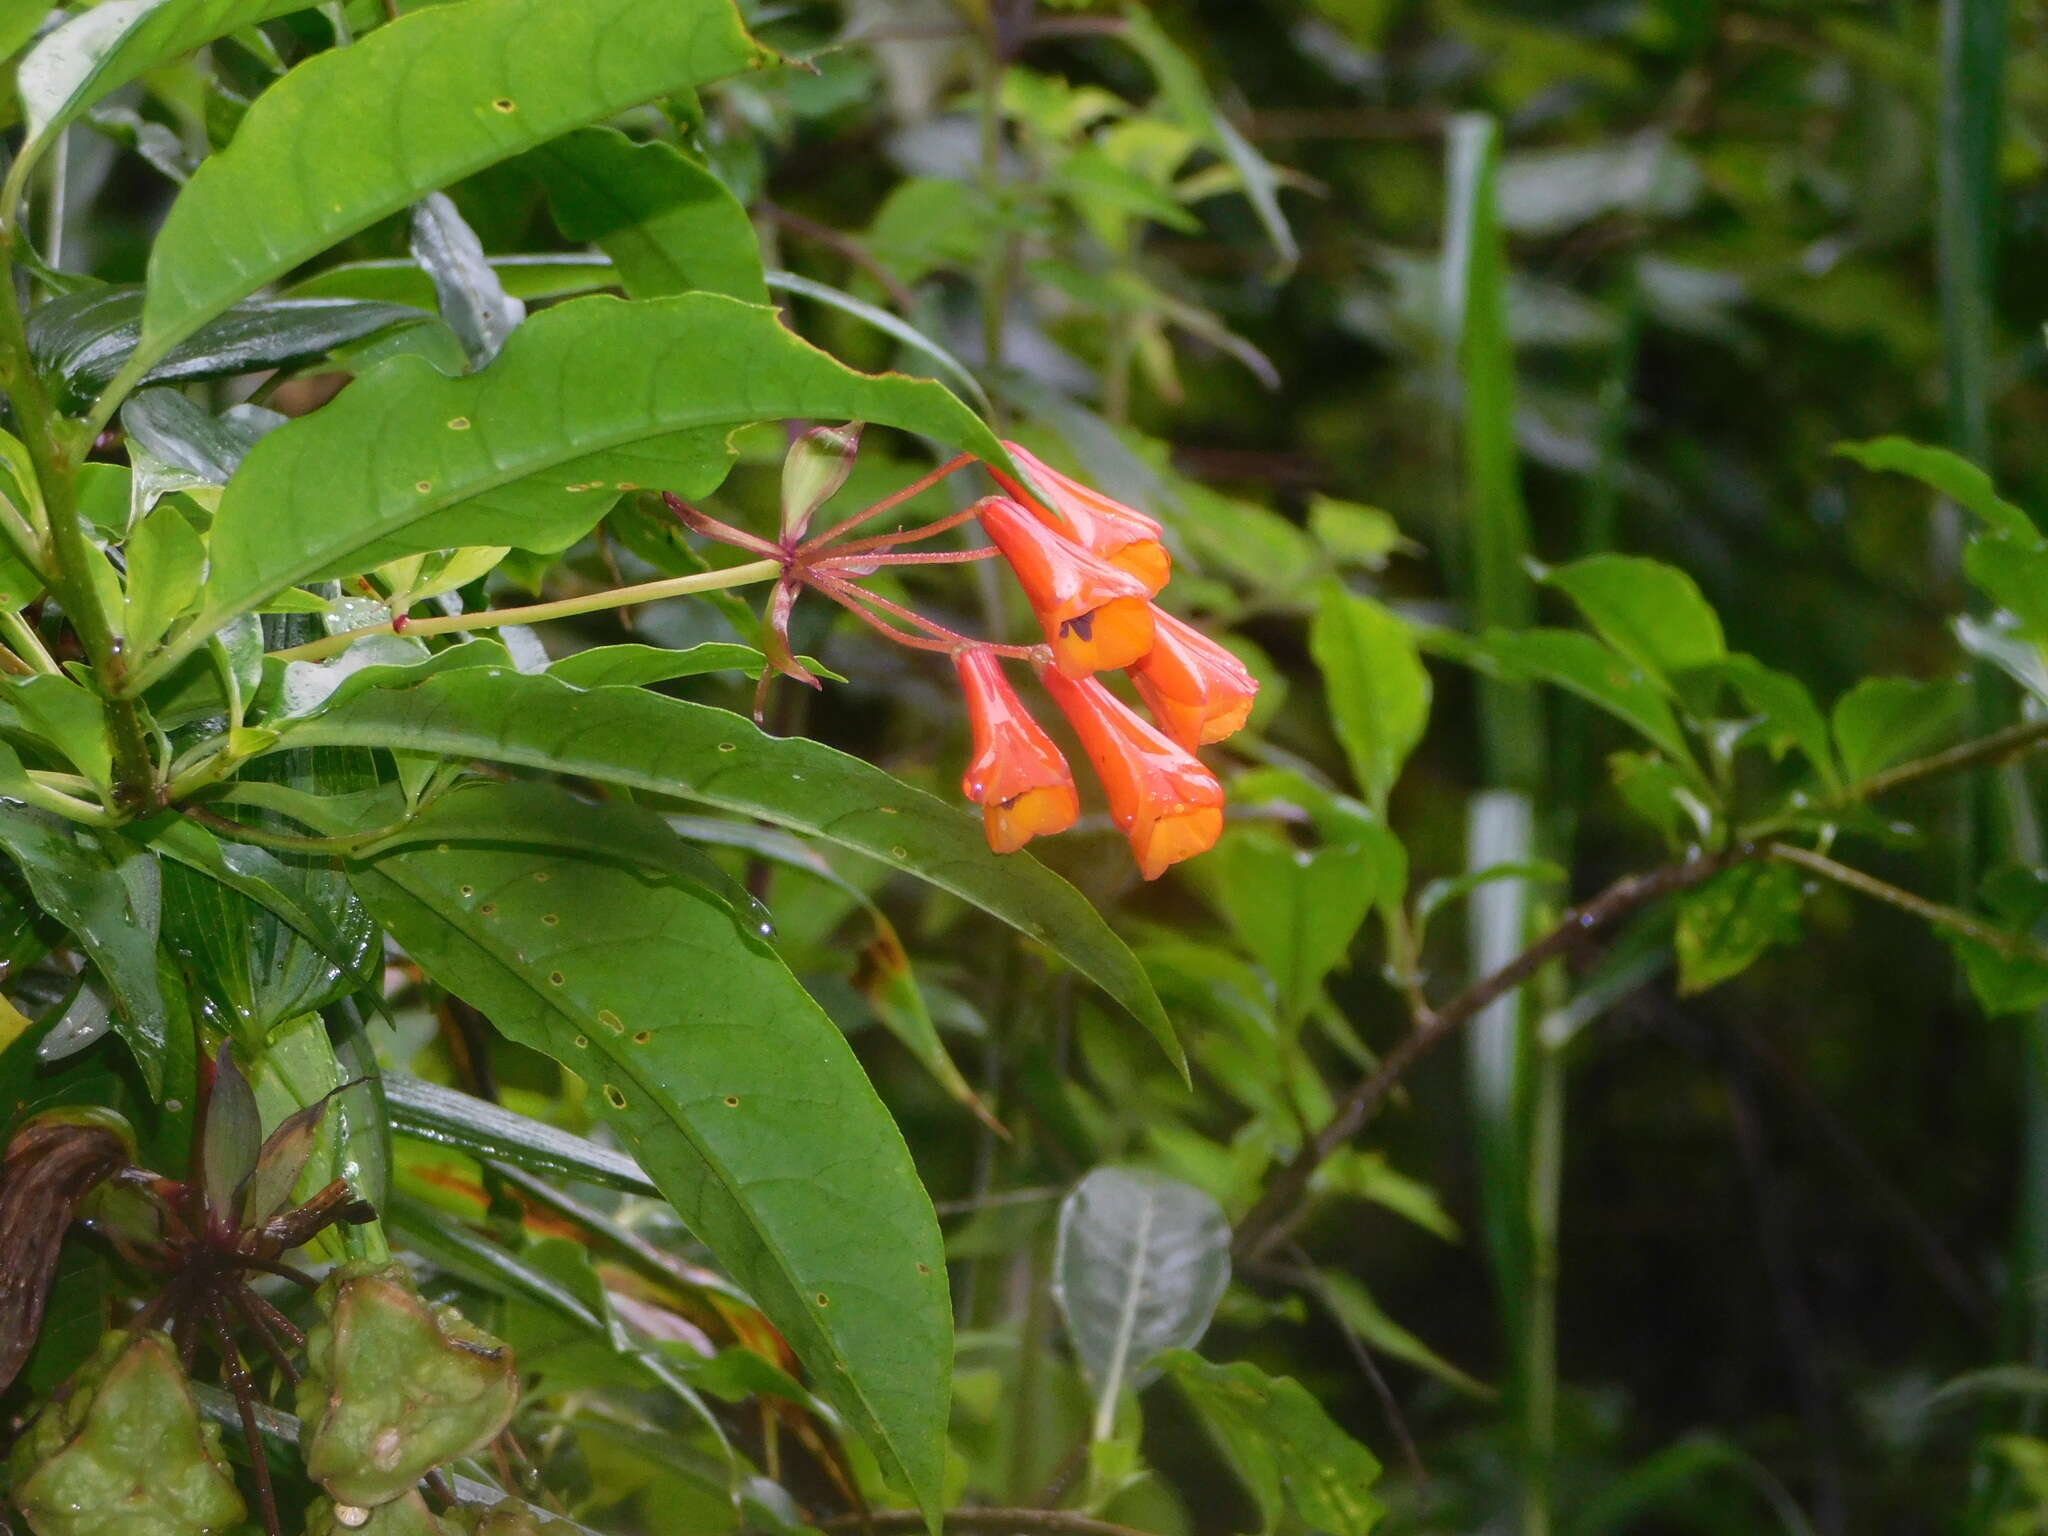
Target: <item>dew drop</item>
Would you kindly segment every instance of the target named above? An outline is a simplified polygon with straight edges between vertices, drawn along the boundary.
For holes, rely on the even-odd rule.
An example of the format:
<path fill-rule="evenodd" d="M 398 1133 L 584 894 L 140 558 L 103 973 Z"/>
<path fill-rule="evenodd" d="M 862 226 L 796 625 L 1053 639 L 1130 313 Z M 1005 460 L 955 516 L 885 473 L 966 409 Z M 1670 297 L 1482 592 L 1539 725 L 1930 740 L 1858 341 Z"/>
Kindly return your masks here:
<path fill-rule="evenodd" d="M 606 1084 L 603 1088 L 603 1094 L 608 1103 L 615 1109 L 622 1110 L 627 1107 L 627 1099 L 623 1092 L 613 1084 Z"/>
<path fill-rule="evenodd" d="M 163 1106 L 166 1113 L 177 1114 L 183 1111 L 184 1105 L 180 1099 L 166 1100 Z"/>

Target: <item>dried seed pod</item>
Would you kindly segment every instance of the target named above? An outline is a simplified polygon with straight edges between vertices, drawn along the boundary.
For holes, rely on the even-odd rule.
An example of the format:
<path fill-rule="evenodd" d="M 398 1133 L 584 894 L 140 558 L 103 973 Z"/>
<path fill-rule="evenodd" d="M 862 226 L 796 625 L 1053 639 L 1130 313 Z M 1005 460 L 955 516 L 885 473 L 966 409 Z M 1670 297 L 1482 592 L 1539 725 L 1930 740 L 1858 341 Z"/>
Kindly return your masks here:
<path fill-rule="evenodd" d="M 170 1341 L 163 1333 L 117 1331 L 106 1333 L 94 1354 L 56 1394 L 17 1443 L 6 1467 L 11 1495 L 37 1536 L 205 1536 L 237 1526 L 248 1512 L 221 1452 L 219 1427 L 202 1418 Z"/>
<path fill-rule="evenodd" d="M 324 1317 L 307 1336 L 308 1370 L 297 1391 L 307 1471 L 341 1506 L 374 1507 L 402 1497 L 432 1468 L 481 1448 L 504 1429 L 518 1400 L 519 1382 L 511 1348 L 466 1322 L 452 1308 L 431 1306 L 419 1296 L 404 1265 L 354 1264 L 335 1271 L 318 1293 Z"/>

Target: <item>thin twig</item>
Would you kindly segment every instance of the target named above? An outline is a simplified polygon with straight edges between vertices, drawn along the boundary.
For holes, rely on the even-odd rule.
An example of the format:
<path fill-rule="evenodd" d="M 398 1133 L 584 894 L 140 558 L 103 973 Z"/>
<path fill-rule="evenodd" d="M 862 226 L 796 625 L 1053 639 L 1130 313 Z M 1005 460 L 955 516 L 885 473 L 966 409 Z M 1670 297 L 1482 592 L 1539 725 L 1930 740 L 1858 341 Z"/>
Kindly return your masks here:
<path fill-rule="evenodd" d="M 888 295 L 892 307 L 907 318 L 915 313 L 916 299 L 913 291 L 876 258 L 858 238 L 764 199 L 753 204 L 757 213 L 792 233 L 832 249 L 854 266 L 874 279 Z"/>
<path fill-rule="evenodd" d="M 1417 1027 L 1385 1055 L 1377 1069 L 1353 1087 L 1329 1122 L 1284 1168 L 1239 1225 L 1233 1246 L 1241 1257 L 1257 1260 L 1290 1235 L 1302 1216 L 1302 1199 L 1316 1170 L 1372 1119 L 1397 1082 L 1415 1062 L 1458 1032 L 1471 1019 L 1553 961 L 1564 956 L 1602 930 L 1665 896 L 1697 886 L 1724 870 L 1757 855 L 1753 844 L 1624 878 L 1570 913 L 1511 961 L 1417 1021 Z"/>
<path fill-rule="evenodd" d="M 2048 966 L 2048 949 L 2025 934 L 1999 928 L 1958 909 L 1926 899 L 1814 851 L 1792 844 L 1772 843 L 1765 850 L 1769 859 L 1798 866 L 1833 882 L 1914 915 L 1937 927 L 1944 928 L 1985 946 L 2006 957 Z"/>
<path fill-rule="evenodd" d="M 217 1297 L 207 1307 L 206 1320 L 220 1351 L 223 1372 L 238 1409 L 256 1481 L 264 1528 L 269 1536 L 282 1536 L 282 1525 L 270 1473 L 266 1448 L 257 1419 L 254 1385 L 243 1367 L 224 1308 Z"/>

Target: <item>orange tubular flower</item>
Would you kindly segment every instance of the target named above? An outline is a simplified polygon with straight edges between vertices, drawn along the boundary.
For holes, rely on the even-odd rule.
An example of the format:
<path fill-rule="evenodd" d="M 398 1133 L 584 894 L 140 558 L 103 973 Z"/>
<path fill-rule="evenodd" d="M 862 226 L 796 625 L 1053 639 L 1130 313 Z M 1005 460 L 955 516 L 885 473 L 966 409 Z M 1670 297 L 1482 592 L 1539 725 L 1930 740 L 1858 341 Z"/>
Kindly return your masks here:
<path fill-rule="evenodd" d="M 985 832 L 991 848 L 999 854 L 1017 851 L 1034 836 L 1054 834 L 1071 827 L 1080 813 L 1075 780 L 1064 756 L 1024 707 L 1003 674 L 1000 659 L 988 649 L 972 648 L 955 653 L 955 664 L 967 702 L 974 753 L 963 779 L 963 794 L 984 808 Z"/>
<path fill-rule="evenodd" d="M 1047 527 L 1017 502 L 1005 497 L 988 497 L 976 505 L 979 520 L 1016 575 L 1042 627 L 1060 672 L 1070 678 L 1085 677 L 1097 671 L 1127 667 L 1151 649 L 1155 622 L 1147 588 L 1137 577 L 1108 563 Z"/>
<path fill-rule="evenodd" d="M 1093 678 L 1073 680 L 1047 669 L 1041 679 L 1078 734 L 1105 789 L 1114 821 L 1126 834 L 1144 879 L 1156 879 L 1171 865 L 1211 848 L 1222 831 L 1224 795 L 1218 779 L 1188 751 L 1156 730 Z"/>
<path fill-rule="evenodd" d="M 1054 501 L 1048 510 L 1028 488 L 992 466 L 990 472 L 999 483 L 1041 521 L 1145 584 L 1148 596 L 1155 595 L 1169 581 L 1172 558 L 1161 540 L 1162 528 L 1156 520 L 1057 471 L 1015 443 L 1004 442 L 1012 457 Z"/>
<path fill-rule="evenodd" d="M 1155 639 L 1153 648 L 1131 668 L 1131 679 L 1165 733 L 1189 750 L 1225 739 L 1245 724 L 1260 686 L 1238 659 L 1215 641 L 1165 612 L 1155 610 Z"/>

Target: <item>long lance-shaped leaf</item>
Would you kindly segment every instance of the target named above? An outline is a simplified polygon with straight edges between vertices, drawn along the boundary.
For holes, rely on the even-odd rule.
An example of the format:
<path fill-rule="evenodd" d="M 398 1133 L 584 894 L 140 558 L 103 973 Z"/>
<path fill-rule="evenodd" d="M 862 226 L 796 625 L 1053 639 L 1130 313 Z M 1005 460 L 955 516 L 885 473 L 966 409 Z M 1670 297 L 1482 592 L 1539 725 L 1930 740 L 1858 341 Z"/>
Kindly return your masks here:
<path fill-rule="evenodd" d="M 901 1137 L 842 1035 L 762 939 L 742 928 L 724 905 L 687 883 L 651 878 L 622 865 L 525 849 L 449 844 L 388 856 L 357 872 L 358 886 L 381 923 L 436 980 L 483 1009 L 510 1039 L 550 1055 L 597 1086 L 600 1109 L 687 1222 L 789 1339 L 823 1391 L 928 1508 L 939 1498 L 950 1375 L 950 1312 L 938 1224 Z"/>
<path fill-rule="evenodd" d="M 770 57 L 749 39 L 730 0 L 470 0 L 411 12 L 352 47 L 324 53 L 297 67 L 253 104 L 228 148 L 204 163 L 174 203 L 151 255 L 142 342 L 129 368 L 136 372 L 234 301 L 426 193 L 571 130 L 653 98 L 764 63 Z"/>
<path fill-rule="evenodd" d="M 491 667 L 445 673 L 410 686 L 371 688 L 286 732 L 285 745 L 342 744 L 408 748 L 563 772 L 708 804 L 839 844 L 944 888 L 1057 951 L 1149 1028 L 1177 1065 L 1184 1060 L 1173 1029 L 1141 965 L 1079 892 L 1026 855 L 997 856 L 988 850 L 975 818 L 855 758 L 802 738 L 773 738 L 732 712 L 629 688 L 575 689 L 554 678 Z"/>
<path fill-rule="evenodd" d="M 492 365 L 475 374 L 450 379 L 419 357 L 399 357 L 371 371 L 327 407 L 264 438 L 230 484 L 214 525 L 206 606 L 182 639 L 142 672 L 150 680 L 226 621 L 294 583 L 354 573 L 408 554 L 452 547 L 507 545 L 547 551 L 564 547 L 592 527 L 622 490 L 652 485 L 699 497 L 718 485 L 731 461 L 728 433 L 752 421 L 793 417 L 856 419 L 903 428 L 1004 463 L 1002 447 L 978 417 L 936 382 L 852 371 L 782 327 L 774 310 L 714 294 L 694 293 L 642 303 L 596 296 L 558 305 L 521 326 Z"/>

